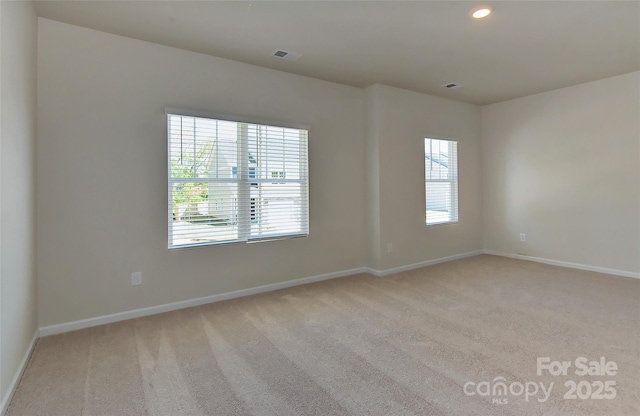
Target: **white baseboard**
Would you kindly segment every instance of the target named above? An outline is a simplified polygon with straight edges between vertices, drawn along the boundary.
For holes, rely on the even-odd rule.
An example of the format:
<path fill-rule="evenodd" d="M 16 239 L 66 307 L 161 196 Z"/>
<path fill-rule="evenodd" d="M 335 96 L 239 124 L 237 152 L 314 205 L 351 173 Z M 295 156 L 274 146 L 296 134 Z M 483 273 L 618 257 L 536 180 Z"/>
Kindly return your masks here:
<path fill-rule="evenodd" d="M 6 393 L 2 399 L 0 403 L 0 415 L 4 415 L 8 409 L 8 408 L 13 397 L 24 372 L 35 347 L 37 341 L 39 337 L 39 333 L 40 332 L 36 331 L 22 360 L 8 388 Z"/>
<path fill-rule="evenodd" d="M 320 275 L 271 284 L 193 299 L 133 310 L 70 322 L 43 327 L 39 328 L 39 336 L 43 337 L 106 324 L 192 307 L 252 295 L 296 286 L 341 277 L 364 273 L 368 273 L 377 276 L 384 276 L 404 271 L 463 258 L 483 253 L 481 249 L 476 251 L 423 262 L 381 271 L 365 267 L 357 268 Z"/>
<path fill-rule="evenodd" d="M 362 267 L 315 276 L 297 279 L 219 294 L 198 298 L 128 311 L 43 327 L 39 328 L 39 336 L 43 337 L 106 324 L 192 307 L 252 295 L 296 286 L 331 279 L 363 273 L 368 273 L 379 277 L 436 264 L 482 254 L 481 250 L 456 255 L 427 261 L 381 271 L 366 267 Z"/>
<path fill-rule="evenodd" d="M 421 262 L 384 270 L 381 271 L 370 268 L 366 268 L 367 272 L 376 276 L 380 277 L 387 276 L 393 274 L 415 269 L 456 260 L 478 255 L 485 253 L 483 250 L 477 250 L 475 251 L 469 252 Z"/>
<path fill-rule="evenodd" d="M 325 280 L 363 273 L 367 273 L 380 277 L 428 266 L 460 259 L 482 254 L 487 254 L 537 262 L 552 265 L 634 278 L 640 278 L 640 273 L 624 271 L 580 264 L 516 254 L 504 253 L 491 250 L 478 250 L 473 251 L 384 270 L 378 270 L 367 267 L 362 267 L 320 275 L 281 282 L 209 296 L 144 308 L 59 324 L 39 328 L 39 336 L 43 337 L 116 322 L 207 304 L 272 291 Z"/>
<path fill-rule="evenodd" d="M 107 315 L 59 324 L 49 326 L 41 327 L 39 331 L 41 337 L 53 335 L 115 322 L 157 314 L 202 305 L 237 298 L 291 287 L 325 280 L 368 272 L 368 268 L 363 267 L 352 269 L 276 283 L 214 295 L 155 306 L 138 309 Z"/>
<path fill-rule="evenodd" d="M 505 253 L 492 250 L 483 250 L 484 254 L 492 255 L 511 258 L 532 261 L 557 266 L 576 269 L 596 272 L 619 276 L 626 277 L 636 278 L 640 279 L 640 273 L 606 268 L 601 267 L 568 262 L 543 258 L 534 257 L 520 254 Z"/>

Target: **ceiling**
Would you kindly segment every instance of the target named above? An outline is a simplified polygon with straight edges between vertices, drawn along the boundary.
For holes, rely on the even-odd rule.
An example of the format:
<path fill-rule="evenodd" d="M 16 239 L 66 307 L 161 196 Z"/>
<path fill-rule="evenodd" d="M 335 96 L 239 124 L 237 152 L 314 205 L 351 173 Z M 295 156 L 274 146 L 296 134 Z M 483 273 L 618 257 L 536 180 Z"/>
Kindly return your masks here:
<path fill-rule="evenodd" d="M 640 1 L 491 1 L 483 2 L 445 1 L 252 1 L 36 1 L 36 9 L 39 16 L 93 29 L 361 88 L 378 83 L 482 105 L 640 70 Z M 491 4 L 495 12 L 484 20 L 475 21 L 469 17 L 470 10 L 481 4 Z M 293 63 L 270 56 L 277 48 L 303 55 Z M 451 90 L 440 87 L 448 83 L 459 83 L 463 88 Z"/>

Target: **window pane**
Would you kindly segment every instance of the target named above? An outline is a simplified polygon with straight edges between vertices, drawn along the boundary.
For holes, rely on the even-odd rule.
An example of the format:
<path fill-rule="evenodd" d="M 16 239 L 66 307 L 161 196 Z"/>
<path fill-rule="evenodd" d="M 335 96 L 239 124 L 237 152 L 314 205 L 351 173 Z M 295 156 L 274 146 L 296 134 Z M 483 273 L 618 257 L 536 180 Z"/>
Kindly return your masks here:
<path fill-rule="evenodd" d="M 306 164 L 306 133 L 301 138 L 301 130 L 267 126 L 250 125 L 248 131 L 248 149 L 250 166 L 256 166 L 256 178 L 261 179 L 281 178 L 294 179 L 301 179 L 304 175 L 302 163 Z"/>
<path fill-rule="evenodd" d="M 307 131 L 296 129 L 187 116 L 168 115 L 168 139 L 170 187 L 169 230 L 169 247 L 251 240 L 308 234 L 308 216 Z"/>
<path fill-rule="evenodd" d="M 237 183 L 180 182 L 172 184 L 172 199 L 173 203 L 172 220 L 172 245 L 190 245 L 211 242 L 233 241 L 239 239 L 237 219 L 238 204 L 237 195 Z"/>
<path fill-rule="evenodd" d="M 425 143 L 425 184 L 426 206 L 426 223 L 430 225 L 454 222 L 458 222 L 458 189 L 457 166 L 457 142 L 453 141 L 426 138 Z"/>
<path fill-rule="evenodd" d="M 224 121 L 182 116 L 175 116 L 170 118 L 170 149 L 171 175 L 174 178 L 232 178 L 232 168 L 237 165 L 237 123 Z"/>
<path fill-rule="evenodd" d="M 261 238 L 280 235 L 306 233 L 307 213 L 306 208 L 303 202 L 306 197 L 306 187 L 296 183 L 279 184 L 265 183 L 251 189 L 251 196 L 252 204 L 255 200 L 255 205 L 252 209 L 251 234 L 252 238 Z"/>

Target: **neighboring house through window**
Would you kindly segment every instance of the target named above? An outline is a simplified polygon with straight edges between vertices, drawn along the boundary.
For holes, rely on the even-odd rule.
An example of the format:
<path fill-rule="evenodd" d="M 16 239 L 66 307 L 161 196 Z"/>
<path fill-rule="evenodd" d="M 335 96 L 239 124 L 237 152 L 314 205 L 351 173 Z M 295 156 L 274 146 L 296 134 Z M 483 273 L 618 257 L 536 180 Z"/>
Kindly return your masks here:
<path fill-rule="evenodd" d="M 214 244 L 252 241 L 308 235 L 308 185 L 307 130 L 169 113 L 168 114 L 169 211 L 168 244 L 169 248 Z M 275 176 L 279 179 L 277 183 L 272 182 Z"/>
<path fill-rule="evenodd" d="M 458 222 L 458 177 L 457 154 L 457 141 L 425 138 L 425 183 L 426 205 L 426 225 L 434 225 Z"/>

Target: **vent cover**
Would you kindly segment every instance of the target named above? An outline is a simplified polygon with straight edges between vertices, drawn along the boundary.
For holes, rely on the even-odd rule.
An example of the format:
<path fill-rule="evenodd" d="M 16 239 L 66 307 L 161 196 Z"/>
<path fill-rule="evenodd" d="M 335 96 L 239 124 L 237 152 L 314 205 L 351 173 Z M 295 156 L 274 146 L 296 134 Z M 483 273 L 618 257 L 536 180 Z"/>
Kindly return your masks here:
<path fill-rule="evenodd" d="M 441 86 L 444 88 L 451 89 L 456 89 L 461 88 L 461 85 L 454 83 L 449 83 Z"/>
<path fill-rule="evenodd" d="M 280 59 L 282 59 L 290 61 L 296 61 L 303 55 L 279 49 L 274 51 L 271 55 Z"/>

